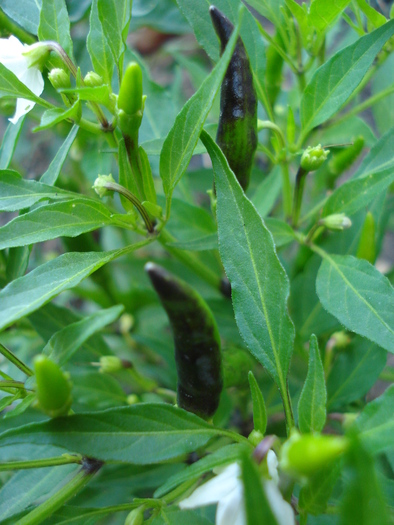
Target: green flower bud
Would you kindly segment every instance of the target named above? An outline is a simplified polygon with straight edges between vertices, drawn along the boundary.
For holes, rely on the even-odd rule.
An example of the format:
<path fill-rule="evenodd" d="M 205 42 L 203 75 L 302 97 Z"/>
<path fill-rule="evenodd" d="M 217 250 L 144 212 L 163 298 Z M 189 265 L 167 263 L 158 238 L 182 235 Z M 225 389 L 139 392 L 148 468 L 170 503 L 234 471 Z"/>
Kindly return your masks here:
<path fill-rule="evenodd" d="M 300 161 L 301 168 L 307 172 L 314 171 L 318 169 L 323 163 L 326 160 L 329 153 L 329 150 L 322 148 L 320 144 L 312 148 L 309 146 L 304 152 L 301 158 L 301 163 Z"/>
<path fill-rule="evenodd" d="M 112 174 L 108 174 L 110 175 L 98 175 L 92 187 L 101 198 L 105 196 L 109 190 L 105 187 L 106 184 L 115 182 L 114 177 L 113 179 Z"/>
<path fill-rule="evenodd" d="M 143 109 L 142 90 L 142 72 L 139 64 L 135 62 L 131 62 L 126 68 L 119 91 L 118 102 L 118 109 L 124 111 L 125 114 L 130 116 L 135 114 Z"/>
<path fill-rule="evenodd" d="M 84 83 L 86 87 L 98 87 L 103 85 L 104 81 L 102 77 L 96 73 L 92 71 L 89 71 L 84 78 Z"/>
<path fill-rule="evenodd" d="M 260 431 L 256 430 L 251 430 L 253 431 L 249 434 L 248 439 L 252 444 L 252 445 L 256 447 L 264 438 L 264 436 Z"/>
<path fill-rule="evenodd" d="M 235 386 L 236 387 L 248 389 L 249 385 L 248 376 L 249 371 L 253 368 L 254 364 L 253 359 L 251 358 L 249 353 L 242 349 L 234 347 L 230 347 L 222 352 L 222 357 L 224 380 L 224 385 L 226 388 Z"/>
<path fill-rule="evenodd" d="M 52 85 L 56 90 L 61 89 L 66 89 L 71 87 L 70 75 L 64 70 L 60 68 L 54 68 L 48 73 L 48 78 Z"/>
<path fill-rule="evenodd" d="M 310 476 L 321 469 L 331 464 L 341 455 L 345 452 L 348 446 L 348 440 L 344 437 L 314 434 L 305 434 L 301 435 L 296 430 L 284 444 L 281 450 L 280 463 L 280 467 L 284 470 L 294 475 L 303 476 Z"/>
<path fill-rule="evenodd" d="M 144 520 L 144 516 L 142 508 L 138 508 L 131 511 L 126 518 L 125 523 L 124 525 L 142 525 Z"/>
<path fill-rule="evenodd" d="M 40 407 L 45 413 L 51 417 L 65 416 L 68 412 L 72 403 L 71 390 L 71 386 L 70 382 L 66 376 L 61 370 L 59 366 L 44 355 L 38 355 L 34 360 L 34 366 L 37 397 Z"/>
<path fill-rule="evenodd" d="M 137 395 L 135 394 L 130 394 L 129 396 L 128 394 L 126 401 L 128 405 L 133 405 L 138 403 L 139 401 L 139 399 Z"/>
<path fill-rule="evenodd" d="M 116 356 L 101 356 L 99 360 L 100 364 L 99 372 L 104 373 L 114 373 L 119 371 L 123 368 L 123 364 L 121 359 Z"/>
<path fill-rule="evenodd" d="M 319 225 L 323 226 L 328 229 L 336 231 L 341 231 L 350 228 L 352 224 L 351 220 L 343 213 L 338 214 L 333 214 L 319 220 Z"/>

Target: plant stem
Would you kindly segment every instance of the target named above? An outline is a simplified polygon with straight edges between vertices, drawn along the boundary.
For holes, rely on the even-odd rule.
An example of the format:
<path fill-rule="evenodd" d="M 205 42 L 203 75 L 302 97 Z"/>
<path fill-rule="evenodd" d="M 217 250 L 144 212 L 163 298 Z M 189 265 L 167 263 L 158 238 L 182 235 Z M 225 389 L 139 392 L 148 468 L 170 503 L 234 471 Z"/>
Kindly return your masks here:
<path fill-rule="evenodd" d="M 130 164 L 131 169 L 138 189 L 139 197 L 141 200 L 145 200 L 145 195 L 143 185 L 143 178 L 141 168 L 141 162 L 139 157 L 138 146 L 138 133 L 136 137 L 132 137 L 128 135 L 123 134 L 124 141 Z"/>
<path fill-rule="evenodd" d="M 264 108 L 265 109 L 269 120 L 273 122 L 274 120 L 274 115 L 272 107 L 267 95 L 266 90 L 264 85 L 259 82 L 259 80 L 254 77 L 255 79 L 255 84 L 257 93 L 259 98 L 263 104 Z"/>
<path fill-rule="evenodd" d="M 183 263 L 213 287 L 218 290 L 220 290 L 221 282 L 221 277 L 220 277 L 208 267 L 197 259 L 195 255 L 191 253 L 168 245 L 168 243 L 174 242 L 175 238 L 167 231 L 163 229 L 158 238 L 161 245 L 171 254 Z"/>
<path fill-rule="evenodd" d="M 286 220 L 290 218 L 292 210 L 291 195 L 291 186 L 290 182 L 289 167 L 286 159 L 281 165 L 282 183 L 282 190 L 283 206 L 285 218 Z"/>
<path fill-rule="evenodd" d="M 263 129 L 269 129 L 275 132 L 275 133 L 279 140 L 280 144 L 283 149 L 286 145 L 285 138 L 282 131 L 279 126 L 278 126 L 273 122 L 269 120 L 261 121 L 263 120 L 258 120 L 258 125 L 257 123 L 258 131 L 259 131 Z"/>
<path fill-rule="evenodd" d="M 103 186 L 108 190 L 116 192 L 122 195 L 127 199 L 135 206 L 142 217 L 145 223 L 147 229 L 149 233 L 153 233 L 154 227 L 148 213 L 143 206 L 137 197 L 126 188 L 120 185 L 115 182 L 106 182 Z"/>
<path fill-rule="evenodd" d="M 0 344 L 0 353 L 7 359 L 16 366 L 23 372 L 28 376 L 33 376 L 34 374 L 32 370 L 24 363 L 20 360 L 9 350 L 1 343 Z"/>
<path fill-rule="evenodd" d="M 18 381 L 14 381 L 13 380 L 9 381 L 0 381 L 0 390 L 7 389 L 6 391 L 11 388 L 14 389 L 25 390 L 25 386 L 24 383 Z"/>
<path fill-rule="evenodd" d="M 17 521 L 15 525 L 38 525 L 51 515 L 68 501 L 72 497 L 82 489 L 93 477 L 103 464 L 95 460 L 85 459 L 82 467 L 72 479 L 67 483 L 56 493 L 24 517 Z"/>
<path fill-rule="evenodd" d="M 274 38 L 272 38 L 269 34 L 262 26 L 259 22 L 257 22 L 258 26 L 260 32 L 266 39 L 275 49 L 278 53 L 283 59 L 290 67 L 295 74 L 298 74 L 298 68 L 288 56 L 284 50 L 278 45 Z"/>
<path fill-rule="evenodd" d="M 287 435 L 289 436 L 291 431 L 295 426 L 294 416 L 293 413 L 291 401 L 287 383 L 286 382 L 285 388 L 280 388 L 281 395 L 285 414 L 286 427 Z"/>
<path fill-rule="evenodd" d="M 5 463 L 0 463 L 0 471 L 17 470 L 23 469 L 38 468 L 42 468 L 61 465 L 72 464 L 81 464 L 83 458 L 79 455 L 65 454 L 61 456 L 35 460 L 17 461 Z"/>
<path fill-rule="evenodd" d="M 0 8 L 0 27 L 18 38 L 22 42 L 30 45 L 36 42 L 36 40 L 33 36 L 11 21 L 4 13 Z"/>
<path fill-rule="evenodd" d="M 300 166 L 297 173 L 294 194 L 293 207 L 292 220 L 292 224 L 295 229 L 297 227 L 301 208 L 306 176 L 307 176 L 308 172 Z"/>

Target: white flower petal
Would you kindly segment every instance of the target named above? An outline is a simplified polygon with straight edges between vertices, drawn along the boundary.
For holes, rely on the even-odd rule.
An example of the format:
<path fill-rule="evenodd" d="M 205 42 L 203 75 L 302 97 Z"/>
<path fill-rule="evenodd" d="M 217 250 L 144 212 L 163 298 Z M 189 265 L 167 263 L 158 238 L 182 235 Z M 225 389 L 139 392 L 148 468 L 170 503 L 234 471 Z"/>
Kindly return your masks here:
<path fill-rule="evenodd" d="M 246 517 L 244 505 L 243 488 L 242 482 L 239 480 L 236 488 L 232 491 L 224 498 L 219 501 L 216 514 L 215 525 L 246 525 Z"/>
<path fill-rule="evenodd" d="M 27 113 L 34 107 L 35 103 L 29 100 L 25 99 L 19 99 L 21 98 L 17 99 L 17 100 L 15 113 L 13 117 L 8 119 L 11 123 L 16 124 L 21 117 Z"/>
<path fill-rule="evenodd" d="M 267 454 L 267 465 L 269 474 L 273 481 L 278 485 L 279 481 L 278 468 L 278 460 L 276 455 L 274 451 L 270 449 Z"/>
<path fill-rule="evenodd" d="M 32 67 L 25 70 L 19 79 L 37 96 L 41 95 L 44 88 L 44 81 L 41 72 L 36 68 Z"/>
<path fill-rule="evenodd" d="M 264 481 L 264 487 L 267 499 L 279 525 L 295 525 L 294 512 L 290 504 L 283 499 L 282 495 L 276 485 L 274 481 Z"/>
<path fill-rule="evenodd" d="M 187 498 L 183 500 L 179 503 L 180 508 L 194 508 L 208 505 L 219 502 L 224 497 L 234 490 L 239 482 L 237 474 L 239 473 L 239 468 L 237 464 L 232 464 L 224 470 L 221 473 L 199 487 Z"/>

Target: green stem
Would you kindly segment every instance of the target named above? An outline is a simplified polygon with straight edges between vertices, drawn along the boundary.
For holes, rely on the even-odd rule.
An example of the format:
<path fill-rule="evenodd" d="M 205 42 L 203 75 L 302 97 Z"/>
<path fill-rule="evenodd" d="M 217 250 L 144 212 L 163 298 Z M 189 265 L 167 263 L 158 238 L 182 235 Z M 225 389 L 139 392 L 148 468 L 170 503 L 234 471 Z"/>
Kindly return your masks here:
<path fill-rule="evenodd" d="M 258 21 L 258 27 L 260 32 L 266 39 L 275 49 L 285 62 L 287 62 L 290 67 L 295 74 L 298 74 L 298 68 L 288 56 L 286 53 L 269 34 L 262 26 Z"/>
<path fill-rule="evenodd" d="M 9 350 L 1 343 L 0 344 L 0 353 L 7 359 L 16 366 L 23 372 L 28 376 L 33 376 L 34 374 L 32 370 L 24 363 L 19 359 Z"/>
<path fill-rule="evenodd" d="M 25 390 L 25 386 L 24 383 L 16 381 L 0 381 L 0 390 L 12 388 L 13 389 Z"/>
<path fill-rule="evenodd" d="M 81 490 L 93 477 L 101 467 L 103 463 L 93 460 L 85 460 L 85 462 L 77 474 L 56 493 L 28 514 L 16 522 L 15 525 L 38 525 L 64 505 L 67 501 Z"/>
<path fill-rule="evenodd" d="M 269 129 L 275 132 L 275 133 L 279 140 L 281 147 L 284 148 L 286 147 L 286 143 L 284 135 L 280 127 L 275 124 L 275 123 L 269 120 L 261 121 L 263 120 L 258 120 L 257 126 L 258 130 L 259 131 L 263 129 Z"/>
<path fill-rule="evenodd" d="M 299 217 L 302 204 L 303 193 L 305 184 L 306 176 L 309 173 L 300 166 L 297 173 L 294 194 L 293 204 L 292 223 L 293 227 L 296 228 L 298 224 Z"/>
<path fill-rule="evenodd" d="M 149 233 L 153 233 L 154 227 L 147 212 L 137 197 L 126 188 L 114 182 L 107 182 L 102 186 L 108 190 L 116 192 L 122 195 L 126 198 L 135 206 L 142 217 L 145 223 L 147 229 Z"/>
<path fill-rule="evenodd" d="M 260 82 L 256 77 L 256 75 L 254 75 L 255 84 L 257 93 L 259 98 L 263 104 L 267 114 L 269 120 L 273 122 L 275 120 L 273 110 L 266 91 L 265 85 L 260 83 Z"/>
<path fill-rule="evenodd" d="M 295 422 L 292 407 L 291 400 L 287 384 L 281 387 L 280 390 L 284 409 L 285 415 L 286 427 L 288 437 L 291 431 L 295 426 Z"/>
<path fill-rule="evenodd" d="M 168 243 L 172 243 L 176 240 L 168 231 L 163 229 L 158 239 L 162 246 L 171 254 L 183 263 L 213 287 L 218 290 L 220 290 L 221 282 L 221 278 L 206 265 L 199 261 L 195 255 L 191 253 L 168 245 Z"/>
<path fill-rule="evenodd" d="M 53 457 L 44 459 L 21 461 L 17 461 L 5 463 L 0 463 L 0 471 L 17 470 L 23 469 L 38 468 L 42 468 L 61 465 L 70 464 L 81 464 L 83 458 L 79 455 L 65 454 L 58 457 Z"/>
<path fill-rule="evenodd" d="M 15 36 L 22 42 L 30 45 L 36 42 L 35 38 L 16 24 L 11 21 L 4 13 L 0 8 L 0 27 L 4 30 Z"/>
<path fill-rule="evenodd" d="M 282 184 L 282 190 L 283 206 L 285 218 L 286 220 L 291 217 L 292 207 L 292 201 L 291 196 L 292 194 L 290 181 L 289 168 L 287 161 L 285 161 L 281 164 Z"/>
<path fill-rule="evenodd" d="M 138 147 L 138 134 L 134 137 L 128 136 L 130 135 L 123 134 L 123 136 L 132 172 L 134 178 L 138 189 L 139 197 L 141 200 L 145 200 L 145 195 L 143 185 L 143 178 L 141 170 L 141 164 L 139 156 Z"/>
<path fill-rule="evenodd" d="M 394 93 L 394 85 L 392 85 L 377 93 L 361 103 L 355 106 L 350 110 L 338 118 L 328 122 L 326 127 L 329 127 L 343 122 L 343 121 L 360 113 L 366 109 L 372 106 L 384 98 Z"/>

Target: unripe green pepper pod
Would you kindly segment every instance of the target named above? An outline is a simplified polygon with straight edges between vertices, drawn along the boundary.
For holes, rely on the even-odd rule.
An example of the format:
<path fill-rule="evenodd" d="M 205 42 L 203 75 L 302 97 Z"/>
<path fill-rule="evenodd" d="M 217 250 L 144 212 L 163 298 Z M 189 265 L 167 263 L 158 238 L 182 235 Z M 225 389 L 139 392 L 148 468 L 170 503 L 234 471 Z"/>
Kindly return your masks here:
<path fill-rule="evenodd" d="M 34 368 L 37 392 L 37 397 L 40 407 L 45 413 L 51 417 L 58 417 L 66 415 L 68 413 L 72 403 L 71 390 L 71 385 L 68 379 L 57 364 L 44 355 L 38 355 L 34 360 Z"/>
<path fill-rule="evenodd" d="M 199 294 L 185 282 L 158 265 L 151 263 L 146 263 L 145 268 L 165 310 L 169 318 L 173 332 L 175 347 L 175 358 L 178 378 L 177 393 L 177 405 L 206 419 L 212 418 L 218 407 L 223 384 L 221 358 L 221 346 L 219 332 L 211 310 Z"/>
<path fill-rule="evenodd" d="M 343 149 L 334 155 L 329 162 L 329 169 L 332 177 L 336 178 L 352 165 L 360 154 L 364 146 L 364 138 L 361 136 L 355 139 L 352 145 L 348 147 Z"/>
<path fill-rule="evenodd" d="M 145 99 L 147 98 L 143 95 L 142 72 L 139 64 L 135 62 L 130 62 L 124 73 L 120 88 L 117 102 L 118 110 L 118 116 L 119 126 L 123 134 L 132 137 L 136 135 L 141 124 L 143 114 Z"/>
<path fill-rule="evenodd" d="M 221 87 L 220 115 L 216 141 L 223 152 L 231 168 L 243 189 L 247 189 L 254 160 L 254 156 L 257 146 L 257 99 L 253 79 L 253 74 L 245 48 L 241 38 L 238 39 Z M 234 29 L 233 25 L 225 15 L 212 5 L 209 9 L 214 28 L 220 40 L 222 54 Z"/>
<path fill-rule="evenodd" d="M 144 521 L 144 514 L 142 508 L 138 508 L 131 511 L 126 518 L 124 525 L 142 525 Z"/>
<path fill-rule="evenodd" d="M 300 434 L 295 430 L 281 448 L 280 463 L 281 469 L 297 476 L 310 476 L 325 467 L 330 465 L 347 450 L 349 444 L 348 439 L 342 436 L 335 436 L 316 434 Z"/>
<path fill-rule="evenodd" d="M 367 212 L 361 233 L 358 247 L 356 256 L 361 259 L 365 259 L 372 264 L 374 264 L 376 257 L 375 225 L 375 221 L 372 212 Z"/>

